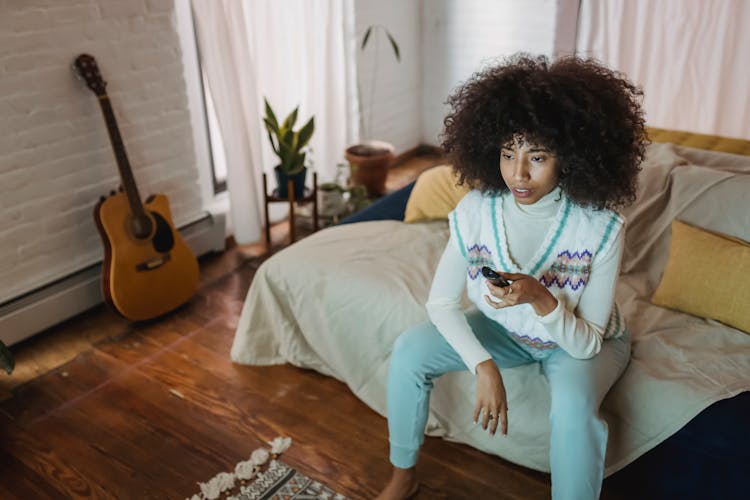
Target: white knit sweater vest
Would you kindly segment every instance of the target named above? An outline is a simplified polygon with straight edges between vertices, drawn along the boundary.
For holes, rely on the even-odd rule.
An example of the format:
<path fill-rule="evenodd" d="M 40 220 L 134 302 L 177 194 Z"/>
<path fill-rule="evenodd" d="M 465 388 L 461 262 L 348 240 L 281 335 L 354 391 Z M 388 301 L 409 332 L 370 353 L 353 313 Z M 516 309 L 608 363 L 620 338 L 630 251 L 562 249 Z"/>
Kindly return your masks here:
<path fill-rule="evenodd" d="M 465 196 L 449 216 L 450 228 L 454 239 L 467 262 L 467 293 L 470 300 L 487 316 L 505 327 L 514 337 L 522 339 L 525 344 L 541 349 L 557 347 L 542 324 L 537 322 L 533 306 L 526 304 L 500 309 L 491 308 L 482 297 L 489 293 L 480 269 L 485 265 L 504 272 L 528 274 L 540 281 L 568 310 L 574 311 L 588 281 L 592 263 L 598 253 L 608 251 L 625 222 L 620 215 L 610 210 L 595 210 L 574 205 L 564 194 L 558 211 L 540 247 L 523 268 L 518 268 L 510 257 L 503 220 L 502 196 L 512 195 L 491 195 L 474 190 Z M 622 335 L 625 329 L 624 319 L 615 303 L 604 336 L 610 338 Z"/>

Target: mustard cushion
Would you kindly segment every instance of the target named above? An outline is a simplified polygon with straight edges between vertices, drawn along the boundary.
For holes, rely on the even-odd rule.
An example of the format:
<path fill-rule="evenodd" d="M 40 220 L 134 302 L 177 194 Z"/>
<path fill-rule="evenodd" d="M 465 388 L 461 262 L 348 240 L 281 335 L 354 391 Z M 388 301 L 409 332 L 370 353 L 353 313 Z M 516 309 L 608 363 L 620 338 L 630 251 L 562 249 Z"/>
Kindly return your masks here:
<path fill-rule="evenodd" d="M 741 240 L 694 227 L 676 220 L 672 224 L 672 235 L 668 260 L 660 283 L 652 299 L 653 304 L 674 309 L 697 316 L 714 319 L 750 334 L 750 249 L 750 244 Z"/>
<path fill-rule="evenodd" d="M 449 164 L 431 168 L 421 173 L 418 178 L 407 202 L 404 221 L 409 223 L 427 220 L 447 219 L 448 213 L 452 211 L 458 203 L 470 189 L 465 186 L 457 186 L 458 177 Z"/>

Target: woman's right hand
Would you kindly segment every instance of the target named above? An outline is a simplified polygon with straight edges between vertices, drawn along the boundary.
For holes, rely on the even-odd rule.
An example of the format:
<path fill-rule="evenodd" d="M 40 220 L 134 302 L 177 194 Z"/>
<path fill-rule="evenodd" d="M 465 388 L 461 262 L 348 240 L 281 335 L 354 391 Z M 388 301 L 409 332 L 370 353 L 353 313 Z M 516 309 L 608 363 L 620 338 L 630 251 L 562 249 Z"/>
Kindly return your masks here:
<path fill-rule="evenodd" d="M 478 364 L 476 368 L 477 379 L 476 394 L 477 399 L 474 411 L 473 419 L 476 424 L 482 414 L 482 428 L 489 431 L 491 435 L 495 434 L 499 424 L 503 435 L 507 435 L 507 398 L 502 377 L 498 368 L 493 360 L 489 359 Z M 493 418 L 489 419 L 491 414 Z"/>

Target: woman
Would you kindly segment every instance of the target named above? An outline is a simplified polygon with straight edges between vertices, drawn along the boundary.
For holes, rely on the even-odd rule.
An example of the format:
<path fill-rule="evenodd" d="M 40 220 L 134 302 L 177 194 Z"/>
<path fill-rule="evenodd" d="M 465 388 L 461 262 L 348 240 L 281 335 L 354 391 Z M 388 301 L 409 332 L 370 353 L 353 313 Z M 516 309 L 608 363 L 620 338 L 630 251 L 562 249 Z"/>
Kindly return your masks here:
<path fill-rule="evenodd" d="M 508 406 L 501 370 L 528 363 L 540 363 L 551 388 L 550 462 L 553 500 L 598 498 L 602 484 L 608 427 L 598 414 L 601 401 L 628 364 L 631 340 L 613 297 L 623 248 L 624 220 L 614 210 L 635 200 L 637 173 L 644 154 L 644 122 L 640 104 L 641 91 L 619 75 L 589 59 L 563 58 L 551 63 L 544 58 L 517 57 L 475 75 L 449 98 L 450 112 L 446 118 L 443 145 L 462 181 L 473 188 L 450 215 L 450 238 L 436 270 L 427 305 L 430 322 L 409 329 L 396 340 L 389 370 L 387 405 L 393 475 L 379 499 L 407 498 L 417 492 L 416 462 L 426 423 L 433 380 L 448 371 L 470 370 L 477 376 L 474 420 L 493 435 L 499 430 L 506 435 Z M 459 305 L 464 289 L 476 308 L 464 314 Z M 483 267 L 495 270 L 507 283 L 485 279 Z"/>

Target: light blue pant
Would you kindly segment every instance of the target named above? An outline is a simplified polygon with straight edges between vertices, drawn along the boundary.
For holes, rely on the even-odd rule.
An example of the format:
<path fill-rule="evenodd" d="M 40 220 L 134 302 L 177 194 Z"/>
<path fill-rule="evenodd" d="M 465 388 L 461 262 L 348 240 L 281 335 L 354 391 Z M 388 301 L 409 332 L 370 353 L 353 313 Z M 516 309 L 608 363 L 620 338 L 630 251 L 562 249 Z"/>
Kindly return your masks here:
<path fill-rule="evenodd" d="M 619 338 L 604 341 L 600 353 L 589 360 L 575 359 L 559 348 L 544 351 L 521 345 L 509 336 L 503 327 L 477 311 L 465 315 L 476 336 L 502 370 L 533 362 L 540 362 L 551 389 L 551 427 L 550 460 L 552 479 L 552 498 L 556 500 L 581 500 L 598 498 L 601 489 L 608 432 L 606 423 L 599 415 L 599 407 L 605 395 L 624 370 L 630 357 L 630 339 L 627 333 Z M 395 343 L 388 372 L 387 405 L 391 463 L 396 467 L 409 468 L 416 464 L 419 449 L 423 442 L 433 380 L 447 372 L 467 369 L 460 357 L 430 322 L 405 330 Z"/>

